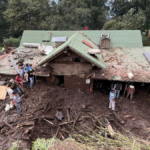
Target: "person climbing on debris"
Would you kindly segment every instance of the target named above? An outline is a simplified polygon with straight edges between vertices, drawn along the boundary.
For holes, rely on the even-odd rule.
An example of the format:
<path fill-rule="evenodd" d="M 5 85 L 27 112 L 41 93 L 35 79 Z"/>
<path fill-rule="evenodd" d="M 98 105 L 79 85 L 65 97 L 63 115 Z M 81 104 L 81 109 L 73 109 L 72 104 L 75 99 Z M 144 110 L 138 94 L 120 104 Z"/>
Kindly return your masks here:
<path fill-rule="evenodd" d="M 133 96 L 133 95 L 135 92 L 135 87 L 133 85 L 129 85 L 127 89 L 127 93 L 126 100 L 129 96 L 130 94 L 130 100 L 132 100 Z"/>
<path fill-rule="evenodd" d="M 15 103 L 15 105 L 20 116 L 22 115 L 20 108 L 20 104 L 22 100 L 21 101 L 21 97 L 18 95 L 17 91 L 14 91 L 13 94 L 13 96 L 14 94 L 13 99 Z"/>
<path fill-rule="evenodd" d="M 13 84 L 9 83 L 8 84 L 6 89 L 9 95 L 11 100 L 13 99 L 13 90 L 11 89 L 11 85 Z"/>
<path fill-rule="evenodd" d="M 109 108 L 113 110 L 114 112 L 115 108 L 115 101 L 116 103 L 115 98 L 115 90 L 113 88 L 111 92 L 110 91 L 109 100 Z"/>
<path fill-rule="evenodd" d="M 28 72 L 28 77 L 30 81 L 30 86 L 31 90 L 34 83 L 34 75 L 33 74 L 34 70 L 32 68 L 30 68 Z M 30 66 L 30 67 L 32 67 L 31 63 Z M 28 81 L 28 80 L 27 79 L 27 81 Z"/>
<path fill-rule="evenodd" d="M 122 89 L 122 83 L 121 85 L 118 81 L 114 86 L 115 92 L 115 98 L 119 98 L 120 92 Z"/>
<path fill-rule="evenodd" d="M 25 65 L 24 66 L 23 60 L 20 60 L 18 66 L 19 69 L 21 69 L 21 75 L 23 78 L 24 73 L 24 69 Z"/>
<path fill-rule="evenodd" d="M 20 97 L 22 92 L 22 89 L 19 88 L 13 79 L 12 78 L 9 82 L 11 85 L 11 89 L 14 91 L 12 92 L 17 91 L 19 95 Z"/>

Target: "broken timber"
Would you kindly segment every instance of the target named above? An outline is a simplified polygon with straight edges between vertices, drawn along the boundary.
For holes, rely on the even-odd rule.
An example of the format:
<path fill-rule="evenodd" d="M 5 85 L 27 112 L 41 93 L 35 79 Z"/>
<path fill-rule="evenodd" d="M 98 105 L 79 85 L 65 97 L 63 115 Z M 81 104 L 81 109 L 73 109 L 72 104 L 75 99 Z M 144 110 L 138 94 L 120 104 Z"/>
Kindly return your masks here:
<path fill-rule="evenodd" d="M 68 123 L 70 120 L 69 108 L 67 108 L 67 111 Z"/>
<path fill-rule="evenodd" d="M 81 110 L 78 115 L 73 124 L 73 129 L 77 121 L 81 114 Z"/>
<path fill-rule="evenodd" d="M 121 118 L 116 112 L 112 111 L 112 113 L 118 121 L 122 124 L 126 123 L 121 119 Z"/>

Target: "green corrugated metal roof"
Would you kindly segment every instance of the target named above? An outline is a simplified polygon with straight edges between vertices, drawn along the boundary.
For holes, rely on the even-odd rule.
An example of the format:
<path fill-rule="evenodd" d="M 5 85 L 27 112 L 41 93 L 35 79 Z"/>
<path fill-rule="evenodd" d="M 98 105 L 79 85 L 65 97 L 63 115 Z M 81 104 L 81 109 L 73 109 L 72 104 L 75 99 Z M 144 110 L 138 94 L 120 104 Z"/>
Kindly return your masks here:
<path fill-rule="evenodd" d="M 69 47 L 76 53 L 88 61 L 89 61 L 97 66 L 101 68 L 106 68 L 102 58 L 100 54 L 96 55 L 98 58 L 99 59 L 94 58 L 94 57 L 87 53 L 90 48 L 90 47 L 82 43 L 82 40 L 86 40 L 88 42 L 93 45 L 93 49 L 98 49 L 98 47 L 90 40 L 86 37 L 80 32 L 77 32 L 69 38 L 66 42 L 54 50 L 50 53 L 40 62 L 39 63 L 38 65 L 42 65 L 43 64 L 52 58 L 57 54 L 61 52 L 64 48 L 68 46 Z"/>
<path fill-rule="evenodd" d="M 98 45 L 100 45 L 101 38 L 101 34 L 109 34 L 110 36 L 110 47 L 114 47 L 131 48 L 141 48 L 143 47 L 141 34 L 140 30 L 82 30 L 84 31 L 79 31 L 81 32 L 87 36 L 89 38 L 95 43 Z M 52 37 L 68 37 L 68 38 L 78 31 L 47 31 L 31 30 L 27 30 L 25 31 L 24 32 L 21 40 L 20 47 L 24 46 L 23 45 L 23 43 L 42 43 L 43 37 L 46 34 L 51 34 L 50 36 L 51 38 L 49 39 L 52 39 Z M 50 42 L 46 44 L 49 45 L 55 46 L 55 44 L 54 42 Z M 50 32 L 52 33 L 49 33 Z"/>
<path fill-rule="evenodd" d="M 98 31 L 82 31 L 85 35 L 97 44 L 100 44 L 101 34 L 109 34 L 110 36 L 110 47 L 116 48 L 114 47 L 130 48 L 143 48 L 142 38 L 141 35 L 141 31 L 139 30 L 100 30 Z"/>

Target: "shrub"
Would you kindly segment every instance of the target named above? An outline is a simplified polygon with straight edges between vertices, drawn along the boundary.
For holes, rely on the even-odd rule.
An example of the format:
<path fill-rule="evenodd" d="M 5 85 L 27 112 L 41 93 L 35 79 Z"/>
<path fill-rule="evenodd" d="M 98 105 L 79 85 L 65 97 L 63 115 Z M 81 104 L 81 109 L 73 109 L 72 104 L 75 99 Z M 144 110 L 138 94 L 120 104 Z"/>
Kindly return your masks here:
<path fill-rule="evenodd" d="M 148 40 L 148 37 L 143 35 L 142 36 L 143 46 L 149 46 L 150 44 Z"/>
<path fill-rule="evenodd" d="M 3 39 L 3 40 L 4 45 L 9 45 L 13 47 L 19 47 L 20 42 L 21 38 L 22 37 L 16 38 L 15 38 L 9 37 L 11 38 Z"/>

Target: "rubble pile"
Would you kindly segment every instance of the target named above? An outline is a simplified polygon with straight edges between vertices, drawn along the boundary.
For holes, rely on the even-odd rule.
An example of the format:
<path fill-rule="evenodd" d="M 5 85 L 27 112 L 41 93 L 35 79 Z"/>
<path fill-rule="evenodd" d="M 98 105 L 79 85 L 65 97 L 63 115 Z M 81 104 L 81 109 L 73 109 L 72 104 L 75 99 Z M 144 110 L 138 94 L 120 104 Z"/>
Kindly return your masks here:
<path fill-rule="evenodd" d="M 14 141 L 19 140 L 23 149 L 32 147 L 32 142 L 39 138 L 44 138 L 48 139 L 54 137 L 63 140 L 67 138 L 74 133 L 77 132 L 83 135 L 88 132 L 90 133 L 91 131 L 83 127 L 84 125 L 96 133 L 101 132 L 99 127 L 103 127 L 108 129 L 109 133 L 106 137 L 113 137 L 116 131 L 124 132 L 124 128 L 125 128 L 136 134 L 140 133 L 145 138 L 149 136 L 149 132 L 144 131 L 148 128 L 149 122 L 146 122 L 147 118 L 150 115 L 144 113 L 145 117 L 141 118 L 137 118 L 137 113 L 140 114 L 138 117 L 142 116 L 143 109 L 147 111 L 147 107 L 135 112 L 131 107 L 139 108 L 140 103 L 135 105 L 135 102 L 133 105 L 129 100 L 119 99 L 117 102 L 117 112 L 109 111 L 108 104 L 108 95 L 99 92 L 93 94 L 76 91 L 55 86 L 48 86 L 44 81 L 39 81 L 35 87 L 31 90 L 27 90 L 28 94 L 28 98 L 22 98 L 21 111 L 22 109 L 22 116 L 18 115 L 16 108 L 12 108 L 12 109 L 6 112 L 4 111 L 6 103 L 10 103 L 9 97 L 6 98 L 6 101 L 1 101 L 0 106 L 0 149 L 9 149 Z M 61 121 L 57 116 L 56 118 L 57 110 L 61 111 L 64 117 Z M 134 124 L 136 121 L 136 131 L 134 128 Z M 141 127 L 141 122 L 144 122 L 142 126 Z M 148 106 L 147 103 L 144 107 Z M 141 98 L 138 100 L 139 102 Z"/>

